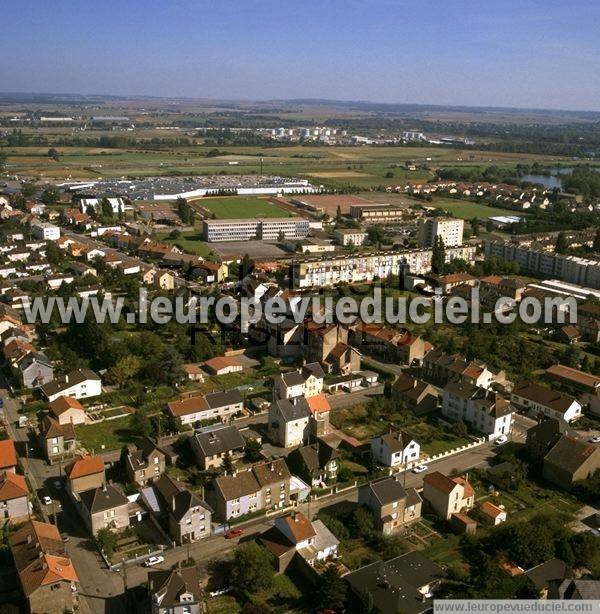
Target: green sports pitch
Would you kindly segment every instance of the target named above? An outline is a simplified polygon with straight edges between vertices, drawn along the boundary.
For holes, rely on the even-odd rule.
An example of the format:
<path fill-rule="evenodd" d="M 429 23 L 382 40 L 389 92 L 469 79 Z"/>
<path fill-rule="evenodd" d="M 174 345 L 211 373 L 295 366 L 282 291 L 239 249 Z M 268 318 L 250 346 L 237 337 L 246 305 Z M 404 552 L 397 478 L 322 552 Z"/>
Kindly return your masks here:
<path fill-rule="evenodd" d="M 213 213 L 217 219 L 256 218 L 291 217 L 290 213 L 267 199 L 248 197 L 217 197 L 213 198 L 202 198 L 194 201 L 199 205 L 207 209 Z"/>

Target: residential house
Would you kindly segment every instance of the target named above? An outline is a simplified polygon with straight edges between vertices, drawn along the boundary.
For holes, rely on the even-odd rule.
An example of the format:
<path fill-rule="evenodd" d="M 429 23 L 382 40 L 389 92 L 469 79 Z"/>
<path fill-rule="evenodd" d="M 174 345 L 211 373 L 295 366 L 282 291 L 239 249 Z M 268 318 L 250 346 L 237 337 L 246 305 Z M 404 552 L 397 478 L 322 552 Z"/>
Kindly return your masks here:
<path fill-rule="evenodd" d="M 317 442 L 312 444 L 295 449 L 287 456 L 287 463 L 291 470 L 306 482 L 314 487 L 322 487 L 331 482 L 336 480 L 339 466 L 339 452 L 328 444 L 317 440 Z"/>
<path fill-rule="evenodd" d="M 103 484 L 102 486 L 79 492 L 79 510 L 88 528 L 94 536 L 100 529 L 107 528 L 118 530 L 123 529 L 129 526 L 129 500 L 117 487 L 111 484 Z"/>
<path fill-rule="evenodd" d="M 318 564 L 324 564 L 336 558 L 339 542 L 335 536 L 328 530 L 321 520 L 310 521 L 301 512 L 292 512 L 276 519 L 274 526 L 261 534 L 257 540 L 276 558 L 276 571 L 283 574 L 292 563 L 300 562 L 311 568 L 325 569 Z"/>
<path fill-rule="evenodd" d="M 210 535 L 213 509 L 197 495 L 186 488 L 184 484 L 165 473 L 154 482 L 153 486 L 161 503 L 160 510 L 168 519 L 169 535 L 177 544 L 191 543 Z"/>
<path fill-rule="evenodd" d="M 43 417 L 40 426 L 40 442 L 48 462 L 52 465 L 57 461 L 72 457 L 76 446 L 76 436 L 73 424 L 71 423 L 60 424 L 56 419 L 49 415 Z"/>
<path fill-rule="evenodd" d="M 576 435 L 575 431 L 571 430 L 567 423 L 560 419 L 550 418 L 548 419 L 543 419 L 536 425 L 529 428 L 526 434 L 526 446 L 529 456 L 533 462 L 541 465 L 544 457 L 551 448 L 560 438 L 564 434 L 569 434 Z"/>
<path fill-rule="evenodd" d="M 243 400 L 241 394 L 237 388 L 232 390 L 212 393 L 200 396 L 196 396 L 169 402 L 167 406 L 168 411 L 174 416 L 180 419 L 182 424 L 192 424 L 204 420 L 212 420 L 219 419 L 222 421 L 227 421 L 234 415 L 242 411 L 243 407 Z"/>
<path fill-rule="evenodd" d="M 360 603 L 364 602 L 365 595 L 369 595 L 368 601 L 372 606 L 372 611 L 381 614 L 422 614 L 432 611 L 432 597 L 445 574 L 443 568 L 425 557 L 416 550 L 385 561 L 377 561 L 349 573 L 343 577 L 349 586 L 353 596 Z"/>
<path fill-rule="evenodd" d="M 306 399 L 309 411 L 311 415 L 309 423 L 309 428 L 310 434 L 316 437 L 320 437 L 326 435 L 330 432 L 330 419 L 331 407 L 327 398 L 324 394 L 317 394 Z"/>
<path fill-rule="evenodd" d="M 160 270 L 156 272 L 153 278 L 154 285 L 163 290 L 175 290 L 175 275 L 169 271 Z"/>
<path fill-rule="evenodd" d="M 60 425 L 71 424 L 76 425 L 81 424 L 85 424 L 86 420 L 86 411 L 76 398 L 67 396 L 60 396 L 49 404 L 50 413 L 54 416 Z"/>
<path fill-rule="evenodd" d="M 210 373 L 214 375 L 222 375 L 239 372 L 243 371 L 243 365 L 239 359 L 235 357 L 221 356 L 204 361 L 204 368 Z"/>
<path fill-rule="evenodd" d="M 566 325 L 559 328 L 556 332 L 556 339 L 559 341 L 570 344 L 574 344 L 581 340 L 582 334 L 575 325 Z"/>
<path fill-rule="evenodd" d="M 306 440 L 308 436 L 309 424 L 311 413 L 308 407 L 308 403 L 304 397 L 297 397 L 292 399 L 277 399 L 269 406 L 268 426 L 271 439 L 276 443 L 286 448 L 302 445 Z"/>
<path fill-rule="evenodd" d="M 289 399 L 303 396 L 308 398 L 322 393 L 325 374 L 321 366 L 318 362 L 305 364 L 301 369 L 285 373 L 281 373 L 275 378 L 273 390 L 274 399 Z"/>
<path fill-rule="evenodd" d="M 129 481 L 141 486 L 145 485 L 161 476 L 166 471 L 166 454 L 153 440 L 148 437 L 144 437 L 135 451 L 129 451 L 126 458 L 125 469 L 126 474 Z"/>
<path fill-rule="evenodd" d="M 461 477 L 451 478 L 437 471 L 424 475 L 424 486 L 422 494 L 424 501 L 425 499 L 440 518 L 450 521 L 451 515 L 472 509 L 474 504 L 474 491 L 470 483 L 465 479 Z"/>
<path fill-rule="evenodd" d="M 13 440 L 9 439 L 0 440 L 0 471 L 7 472 L 5 471 L 15 472 L 17 464 L 17 456 L 15 446 Z"/>
<path fill-rule="evenodd" d="M 392 385 L 392 397 L 395 402 L 405 405 L 408 410 L 418 416 L 424 415 L 432 412 L 436 410 L 438 403 L 438 396 L 436 388 L 424 381 L 416 378 L 404 372 L 396 379 Z"/>
<path fill-rule="evenodd" d="M 368 507 L 373 513 L 375 517 L 376 527 L 386 535 L 392 534 L 396 531 L 417 520 L 421 517 L 422 499 L 414 488 L 405 489 L 402 485 L 402 481 L 399 475 L 372 482 L 360 487 L 358 493 L 358 504 Z"/>
<path fill-rule="evenodd" d="M 101 378 L 95 373 L 88 369 L 80 369 L 61 377 L 57 378 L 50 382 L 41 386 L 41 391 L 50 403 L 61 396 L 67 396 L 77 398 L 75 399 L 87 398 L 100 395 L 102 393 Z"/>
<path fill-rule="evenodd" d="M 74 460 L 65 467 L 65 473 L 67 478 L 68 490 L 76 500 L 81 492 L 102 487 L 106 481 L 103 457 L 87 455 L 89 456 L 80 456 Z"/>
<path fill-rule="evenodd" d="M 495 526 L 507 520 L 507 513 L 505 509 L 501 507 L 495 505 L 489 501 L 484 501 L 486 502 L 482 503 L 479 509 L 482 515 L 490 522 Z"/>
<path fill-rule="evenodd" d="M 432 349 L 432 345 L 420 337 L 405 329 L 393 329 L 374 323 L 369 324 L 361 321 L 350 326 L 349 342 L 355 347 L 365 353 L 379 357 L 386 361 L 406 365 L 421 364 L 426 354 Z"/>
<path fill-rule="evenodd" d="M 204 614 L 203 597 L 197 565 L 186 567 L 179 567 L 169 570 L 152 570 L 148 572 L 148 591 L 151 598 L 151 614 Z"/>
<path fill-rule="evenodd" d="M 442 294 L 448 294 L 457 286 L 462 286 L 473 287 L 477 285 L 477 278 L 467 273 L 451 273 L 453 274 L 441 275 L 431 275 L 429 278 L 435 287 L 436 291 Z"/>
<path fill-rule="evenodd" d="M 8 537 L 8 543 L 19 578 L 22 589 L 30 612 L 34 613 L 41 612 L 45 614 L 62 614 L 66 611 L 73 611 L 77 605 L 77 587 L 79 580 L 73 564 L 66 551 L 58 529 L 56 525 L 30 520 Z"/>
<path fill-rule="evenodd" d="M 231 475 L 225 475 L 218 477 L 207 486 L 207 496 L 216 516 L 223 521 L 259 510 L 266 509 L 281 508 L 289 504 L 290 498 L 290 483 L 291 475 L 283 458 L 256 464 L 244 471 L 238 471 Z"/>
<path fill-rule="evenodd" d="M 53 365 L 49 358 L 42 352 L 34 351 L 28 353 L 11 363 L 11 368 L 22 388 L 36 388 L 51 383 L 54 377 Z"/>
<path fill-rule="evenodd" d="M 592 443 L 586 442 L 567 435 L 562 435 L 547 453 L 543 460 L 542 475 L 545 479 L 562 488 L 569 490 L 578 482 L 588 479 L 600 468 L 600 447 Z"/>
<path fill-rule="evenodd" d="M 228 266 L 224 263 L 218 263 L 205 260 L 195 262 L 191 271 L 192 276 L 199 278 L 206 283 L 221 283 L 228 277 Z"/>
<path fill-rule="evenodd" d="M 438 350 L 432 350 L 426 354 L 423 360 L 423 377 L 443 386 L 451 380 L 484 388 L 490 388 L 492 384 L 506 382 L 505 374 L 502 370 L 496 374 L 489 370 L 486 364 L 480 361 L 468 361 L 460 355 L 450 355 Z"/>
<path fill-rule="evenodd" d="M 513 389 L 511 395 L 511 402 L 515 405 L 528 411 L 528 413 L 534 417 L 544 416 L 550 418 L 555 418 L 570 422 L 582 416 L 582 406 L 577 400 L 569 395 L 559 392 L 553 390 L 529 381 L 523 381 L 516 384 Z"/>
<path fill-rule="evenodd" d="M 548 599 L 550 586 L 557 583 L 561 583 L 566 579 L 570 580 L 574 576 L 573 571 L 569 565 L 560 559 L 556 558 L 552 558 L 540 564 L 525 571 L 524 574 L 534 586 L 538 593 L 539 599 Z"/>
<path fill-rule="evenodd" d="M 596 580 L 576 579 L 568 579 L 550 581 L 547 596 L 548 599 L 578 600 L 591 600 L 596 601 L 600 600 L 600 581 Z"/>
<path fill-rule="evenodd" d="M 554 364 L 546 370 L 546 375 L 563 383 L 588 393 L 600 396 L 600 378 L 589 373 L 561 364 Z"/>
<path fill-rule="evenodd" d="M 498 393 L 457 381 L 447 383 L 443 390 L 442 414 L 454 421 L 464 421 L 476 430 L 486 435 L 491 439 L 495 439 L 503 435 L 507 435 L 511 433 L 514 409 L 509 402 Z"/>
<path fill-rule="evenodd" d="M 183 365 L 183 368 L 189 380 L 199 383 L 204 383 L 204 373 L 197 364 L 188 363 Z"/>
<path fill-rule="evenodd" d="M 377 437 L 373 438 L 370 443 L 371 453 L 378 463 L 390 467 L 397 467 L 418 461 L 420 454 L 420 445 L 407 432 L 391 428 L 389 432 Z"/>
<path fill-rule="evenodd" d="M 236 427 L 225 425 L 215 425 L 195 432 L 190 438 L 190 444 L 192 449 L 201 468 L 204 470 L 215 468 L 220 468 L 226 455 L 234 462 L 243 456 L 246 443 L 245 440 Z"/>
<path fill-rule="evenodd" d="M 30 513 L 29 494 L 29 490 L 24 476 L 9 471 L 0 474 L 0 518 L 7 519 L 13 522 L 20 522 L 26 520 Z"/>

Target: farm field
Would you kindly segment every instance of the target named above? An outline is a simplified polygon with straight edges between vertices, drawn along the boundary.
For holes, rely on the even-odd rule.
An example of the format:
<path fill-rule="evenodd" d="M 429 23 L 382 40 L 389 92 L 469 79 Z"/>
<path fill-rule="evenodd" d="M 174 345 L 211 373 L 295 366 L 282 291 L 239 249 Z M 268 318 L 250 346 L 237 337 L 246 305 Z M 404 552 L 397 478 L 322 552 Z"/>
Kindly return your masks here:
<path fill-rule="evenodd" d="M 213 213 L 217 219 L 256 218 L 265 217 L 290 217 L 289 213 L 267 199 L 247 197 L 219 197 L 215 198 L 203 198 L 192 201 L 207 209 Z"/>
<path fill-rule="evenodd" d="M 58 146 L 58 161 L 47 155 L 48 147 L 6 147 L 8 173 L 20 176 L 35 176 L 42 180 L 62 178 L 80 179 L 84 178 L 162 176 L 177 175 L 240 174 L 261 173 L 260 159 L 263 159 L 263 175 L 299 176 L 311 179 L 318 184 L 341 187 L 350 184 L 369 190 L 411 179 L 418 180 L 432 177 L 435 168 L 486 166 L 490 164 L 506 166 L 537 161 L 544 164 L 553 164 L 565 160 L 558 157 L 433 147 L 325 147 L 301 146 L 279 147 L 228 147 L 218 155 L 208 154 L 214 149 L 200 144 L 156 149 L 81 147 Z M 427 166 L 410 172 L 405 165 L 408 161 Z M 46 133 L 47 138 L 52 142 L 52 133 Z"/>

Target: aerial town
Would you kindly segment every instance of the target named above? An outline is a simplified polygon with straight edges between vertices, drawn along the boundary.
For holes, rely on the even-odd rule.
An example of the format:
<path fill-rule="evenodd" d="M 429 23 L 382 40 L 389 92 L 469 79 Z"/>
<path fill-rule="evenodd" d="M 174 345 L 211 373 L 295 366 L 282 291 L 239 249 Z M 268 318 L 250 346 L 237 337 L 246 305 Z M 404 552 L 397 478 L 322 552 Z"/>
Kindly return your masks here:
<path fill-rule="evenodd" d="M 426 614 L 455 601 L 516 600 L 600 603 L 600 111 L 550 111 L 500 106 L 406 105 L 319 99 L 179 98 L 158 90 L 154 96 L 0 93 L 0 558 L 0 612 L 11 614 L 256 614 Z M 348 319 L 339 312 L 352 301 L 361 308 Z M 378 321 L 364 305 L 383 307 Z M 194 317 L 175 318 L 175 304 Z M 468 305 L 457 320 L 455 306 Z M 395 305 L 408 305 L 404 319 Z"/>

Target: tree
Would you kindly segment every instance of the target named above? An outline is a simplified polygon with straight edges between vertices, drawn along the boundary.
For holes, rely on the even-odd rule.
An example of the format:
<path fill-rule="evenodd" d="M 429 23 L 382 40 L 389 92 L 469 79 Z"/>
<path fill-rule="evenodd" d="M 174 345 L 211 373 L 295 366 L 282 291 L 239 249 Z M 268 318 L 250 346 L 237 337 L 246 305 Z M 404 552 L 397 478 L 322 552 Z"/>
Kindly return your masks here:
<path fill-rule="evenodd" d="M 231 583 L 243 595 L 249 595 L 269 588 L 272 584 L 274 575 L 274 571 L 268 551 L 254 542 L 248 542 L 236 548 L 231 565 Z"/>
<path fill-rule="evenodd" d="M 441 236 L 436 236 L 434 242 L 432 250 L 432 254 L 431 267 L 432 271 L 437 274 L 443 274 L 445 265 L 446 258 L 445 245 L 443 240 Z"/>
<path fill-rule="evenodd" d="M 101 528 L 96 535 L 96 539 L 101 548 L 105 555 L 109 558 L 113 555 L 116 548 L 117 543 L 118 539 L 117 534 L 108 528 Z"/>
<path fill-rule="evenodd" d="M 116 385 L 121 388 L 130 380 L 135 378 L 142 366 L 141 359 L 133 354 L 128 354 L 117 361 L 115 365 L 108 370 L 107 375 L 107 381 Z"/>
<path fill-rule="evenodd" d="M 464 421 L 460 420 L 455 423 L 454 424 L 454 429 L 453 427 L 454 432 L 458 437 L 467 438 L 468 436 L 468 430 L 467 426 Z"/>
<path fill-rule="evenodd" d="M 48 262 L 55 265 L 59 264 L 64 258 L 64 254 L 54 241 L 46 241 L 46 257 Z"/>
<path fill-rule="evenodd" d="M 328 565 L 320 577 L 318 589 L 319 597 L 319 603 L 322 608 L 331 609 L 342 610 L 346 601 L 347 591 L 345 581 L 341 578 L 337 568 L 333 565 Z"/>
<path fill-rule="evenodd" d="M 107 198 L 102 198 L 101 203 L 101 213 L 103 217 L 112 218 L 113 216 L 113 208 L 110 202 Z"/>
<path fill-rule="evenodd" d="M 262 449 L 262 445 L 261 441 L 257 439 L 251 438 L 246 443 L 244 451 L 244 458 L 249 462 L 253 463 L 259 461 L 262 457 L 261 451 Z"/>
<path fill-rule="evenodd" d="M 600 253 L 600 227 L 596 229 L 596 231 L 592 248 L 594 252 Z"/>
<path fill-rule="evenodd" d="M 285 234 L 282 229 L 281 231 L 279 231 L 277 240 L 280 244 L 281 243 L 285 240 Z"/>
<path fill-rule="evenodd" d="M 229 451 L 227 451 L 224 456 L 222 462 L 222 468 L 226 475 L 232 475 L 234 471 L 234 466 Z"/>
<path fill-rule="evenodd" d="M 566 235 L 564 232 L 560 232 L 557 237 L 555 246 L 555 250 L 557 254 L 563 254 L 567 253 L 568 249 L 568 244 Z"/>
<path fill-rule="evenodd" d="M 49 186 L 42 192 L 41 199 L 43 203 L 49 206 L 54 205 L 59 201 L 60 195 L 58 191 L 55 187 Z"/>
<path fill-rule="evenodd" d="M 54 159 L 56 161 L 60 160 L 59 159 L 59 152 L 54 148 L 50 148 L 47 153 L 47 156 Z"/>
<path fill-rule="evenodd" d="M 134 413 L 131 419 L 131 429 L 134 433 L 136 435 L 140 437 L 146 437 L 150 435 L 152 431 L 152 424 L 147 414 L 141 409 L 137 409 Z"/>
<path fill-rule="evenodd" d="M 350 529 L 353 536 L 365 538 L 368 539 L 373 534 L 375 527 L 373 514 L 369 510 L 364 507 L 359 507 L 354 512 L 350 520 Z"/>
<path fill-rule="evenodd" d="M 336 211 L 336 217 L 335 219 L 337 223 L 341 222 L 343 218 L 342 217 L 341 207 L 342 206 L 338 205 Z"/>
<path fill-rule="evenodd" d="M 389 380 L 384 383 L 384 389 L 383 394 L 386 399 L 390 399 L 392 396 L 392 384 Z"/>

